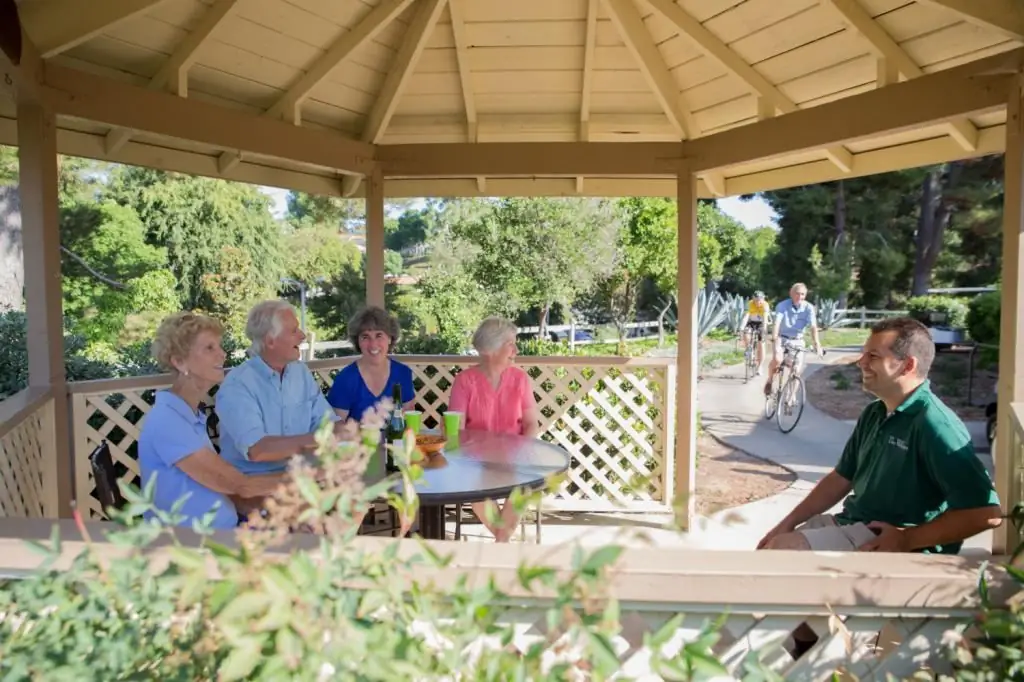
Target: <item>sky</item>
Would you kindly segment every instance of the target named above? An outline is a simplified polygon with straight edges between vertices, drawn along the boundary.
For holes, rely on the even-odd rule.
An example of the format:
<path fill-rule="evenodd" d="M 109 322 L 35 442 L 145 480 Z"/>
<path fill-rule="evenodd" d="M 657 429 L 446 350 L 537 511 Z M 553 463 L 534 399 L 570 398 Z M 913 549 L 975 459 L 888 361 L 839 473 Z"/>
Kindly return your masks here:
<path fill-rule="evenodd" d="M 758 196 L 749 201 L 740 201 L 738 197 L 730 197 L 725 199 L 719 199 L 717 203 L 721 210 L 737 220 L 749 229 L 753 229 L 764 226 L 775 226 L 776 215 L 769 205 Z M 282 217 L 287 209 L 286 199 L 288 191 L 283 189 L 268 187 L 260 187 L 260 190 L 272 198 L 274 203 L 273 212 L 276 217 Z"/>

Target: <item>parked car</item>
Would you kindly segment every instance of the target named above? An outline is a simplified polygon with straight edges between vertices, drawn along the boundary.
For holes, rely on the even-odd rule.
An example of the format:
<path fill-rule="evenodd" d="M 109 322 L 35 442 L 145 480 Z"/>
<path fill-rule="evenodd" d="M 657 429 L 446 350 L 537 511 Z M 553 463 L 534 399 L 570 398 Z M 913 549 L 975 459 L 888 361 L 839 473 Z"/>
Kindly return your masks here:
<path fill-rule="evenodd" d="M 592 333 L 584 329 L 575 329 L 574 339 L 576 342 L 587 341 L 594 341 L 596 340 Z M 563 331 L 550 331 L 549 336 L 553 342 L 568 342 L 569 338 L 569 330 L 565 330 Z"/>

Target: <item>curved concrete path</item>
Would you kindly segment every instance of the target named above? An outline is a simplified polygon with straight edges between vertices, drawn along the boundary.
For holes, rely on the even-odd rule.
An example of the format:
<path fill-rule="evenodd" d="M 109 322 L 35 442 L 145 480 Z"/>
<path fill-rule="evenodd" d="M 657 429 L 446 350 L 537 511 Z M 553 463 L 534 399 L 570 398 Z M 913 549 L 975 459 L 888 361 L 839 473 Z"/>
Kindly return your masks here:
<path fill-rule="evenodd" d="M 788 434 L 782 434 L 775 420 L 764 419 L 763 375 L 744 384 L 742 364 L 707 371 L 698 386 L 698 404 L 704 429 L 712 436 L 731 446 L 785 467 L 797 475 L 797 480 L 786 490 L 776 495 L 699 520 L 693 533 L 701 546 L 719 549 L 749 549 L 799 502 L 815 484 L 835 466 L 855 422 L 834 418 L 807 404 L 796 428 Z M 803 376 L 808 377 L 830 364 L 855 358 L 858 349 L 852 348 L 828 349 L 824 358 L 809 354 Z M 968 423 L 979 453 L 991 472 L 991 459 L 988 455 L 983 423 Z M 971 540 L 968 545 L 978 547 L 990 546 L 990 538 L 986 534 Z"/>

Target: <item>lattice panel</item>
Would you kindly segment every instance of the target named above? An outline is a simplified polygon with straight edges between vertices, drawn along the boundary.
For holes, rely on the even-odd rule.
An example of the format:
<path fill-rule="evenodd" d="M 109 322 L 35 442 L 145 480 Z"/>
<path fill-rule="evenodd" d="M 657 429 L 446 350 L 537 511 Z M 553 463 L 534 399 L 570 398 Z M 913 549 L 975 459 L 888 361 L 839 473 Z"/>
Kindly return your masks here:
<path fill-rule="evenodd" d="M 0 439 L 0 517 L 15 517 L 44 518 L 48 516 L 44 480 L 44 455 L 51 447 L 49 435 L 53 426 L 53 402 L 49 399 Z"/>
<path fill-rule="evenodd" d="M 672 445 L 667 426 L 673 403 L 667 365 L 617 367 L 581 364 L 523 363 L 519 365 L 532 377 L 535 397 L 542 415 L 542 437 L 566 449 L 572 459 L 566 482 L 547 506 L 552 509 L 564 505 L 576 510 L 601 510 L 613 505 L 629 508 L 634 503 L 669 507 L 667 457 Z M 106 438 L 122 479 L 133 483 L 139 475 L 136 448 L 143 417 L 148 412 L 156 389 L 167 387 L 164 383 L 142 386 L 132 379 L 133 389 L 101 394 L 76 393 L 72 402 L 76 449 L 76 495 L 80 505 L 94 516 L 101 516 L 99 504 L 93 495 L 94 484 L 85 458 Z M 428 426 L 439 424 L 456 374 L 476 362 L 469 358 L 452 362 L 407 362 L 413 370 L 417 404 Z M 351 360 L 341 359 L 332 363 L 317 362 L 313 372 L 326 393 L 339 369 Z"/>
<path fill-rule="evenodd" d="M 796 681 L 832 679 L 830 675 L 843 670 L 862 680 L 907 679 L 916 671 L 926 667 L 939 672 L 949 672 L 949 665 L 942 658 L 941 637 L 957 623 L 953 618 L 886 618 L 869 616 L 827 617 L 799 615 L 762 615 L 735 613 L 724 620 L 711 652 L 726 668 L 729 676 L 714 677 L 717 681 L 745 679 L 745 668 L 752 652 L 757 652 L 762 666 L 773 671 L 784 679 Z M 719 614 L 688 614 L 680 604 L 679 610 L 633 610 L 623 607 L 620 618 L 621 631 L 610 639 L 614 652 L 620 663 L 619 674 L 628 679 L 659 679 L 651 665 L 652 651 L 643 639 L 656 633 L 681 611 L 687 615 L 660 650 L 663 657 L 672 657 L 699 638 L 705 623 L 715 621 Z M 581 646 L 549 631 L 546 611 L 512 606 L 499 615 L 499 623 L 514 630 L 513 646 L 524 652 L 533 644 L 546 643 L 559 659 L 571 663 L 579 657 Z M 819 639 L 806 651 L 793 651 L 791 635 L 803 623 Z"/>

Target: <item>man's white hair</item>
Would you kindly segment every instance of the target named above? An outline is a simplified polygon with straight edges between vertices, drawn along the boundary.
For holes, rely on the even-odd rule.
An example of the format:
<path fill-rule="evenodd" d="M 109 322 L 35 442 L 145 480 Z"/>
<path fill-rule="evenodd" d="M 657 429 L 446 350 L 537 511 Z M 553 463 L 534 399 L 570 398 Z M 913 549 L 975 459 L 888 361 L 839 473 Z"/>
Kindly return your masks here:
<path fill-rule="evenodd" d="M 472 344 L 478 353 L 485 354 L 495 352 L 510 338 L 515 339 L 518 329 L 512 322 L 504 318 L 495 316 L 485 319 L 479 326 L 472 338 Z"/>
<path fill-rule="evenodd" d="M 251 343 L 248 354 L 253 357 L 261 355 L 264 350 L 265 341 L 269 338 L 276 338 L 282 333 L 283 329 L 281 318 L 281 313 L 287 310 L 294 314 L 295 308 L 289 302 L 279 299 L 271 299 L 256 304 L 250 311 L 248 315 L 245 332 Z"/>

